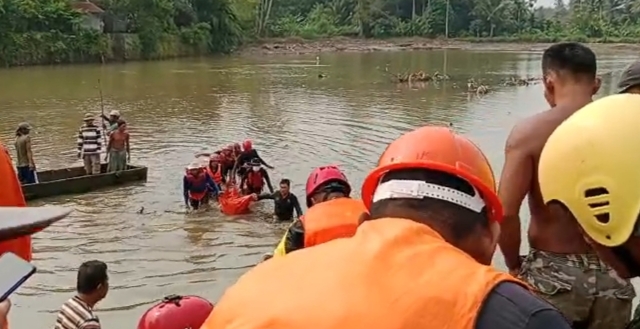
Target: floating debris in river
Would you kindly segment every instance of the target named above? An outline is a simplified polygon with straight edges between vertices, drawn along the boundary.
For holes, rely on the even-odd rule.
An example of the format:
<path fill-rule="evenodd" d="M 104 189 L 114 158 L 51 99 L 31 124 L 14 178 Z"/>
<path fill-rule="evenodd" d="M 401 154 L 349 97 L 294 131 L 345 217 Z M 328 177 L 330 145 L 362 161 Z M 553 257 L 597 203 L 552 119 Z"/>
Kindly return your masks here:
<path fill-rule="evenodd" d="M 399 73 L 392 76 L 392 79 L 397 83 L 425 82 L 440 81 L 448 80 L 451 78 L 447 75 L 436 72 L 431 75 L 422 71 L 414 72 L 410 73 L 408 72 L 401 74 Z"/>

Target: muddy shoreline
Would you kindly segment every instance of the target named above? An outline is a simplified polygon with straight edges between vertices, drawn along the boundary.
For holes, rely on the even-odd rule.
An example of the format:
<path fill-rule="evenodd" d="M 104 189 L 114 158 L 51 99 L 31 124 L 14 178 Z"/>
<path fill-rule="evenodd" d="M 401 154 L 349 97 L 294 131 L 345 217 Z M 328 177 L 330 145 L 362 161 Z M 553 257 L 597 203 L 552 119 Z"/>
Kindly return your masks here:
<path fill-rule="evenodd" d="M 463 50 L 498 51 L 541 52 L 552 44 L 550 43 L 532 43 L 494 42 L 488 41 L 484 42 L 474 42 L 459 40 L 454 40 L 415 38 L 369 39 L 339 37 L 335 38 L 312 40 L 307 40 L 299 38 L 275 39 L 265 39 L 246 45 L 239 50 L 238 54 L 246 56 L 259 55 L 300 55 L 333 52 L 366 52 L 391 51 L 438 50 L 442 49 Z M 597 53 L 614 52 L 637 53 L 640 49 L 640 45 L 636 44 L 604 43 L 587 43 Z"/>

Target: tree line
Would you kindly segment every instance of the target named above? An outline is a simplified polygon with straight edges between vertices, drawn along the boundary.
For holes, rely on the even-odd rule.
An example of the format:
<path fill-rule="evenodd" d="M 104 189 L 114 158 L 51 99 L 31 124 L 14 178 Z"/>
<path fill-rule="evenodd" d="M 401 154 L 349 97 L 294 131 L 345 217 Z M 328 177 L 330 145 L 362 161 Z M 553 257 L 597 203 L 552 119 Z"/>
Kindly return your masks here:
<path fill-rule="evenodd" d="M 7 66 L 16 65 L 100 61 L 111 51 L 112 41 L 108 33 L 123 33 L 136 35 L 135 44 L 143 59 L 161 58 L 169 39 L 181 47 L 188 47 L 202 53 L 221 53 L 231 52 L 243 43 L 257 38 L 284 37 L 318 38 L 322 37 L 345 36 L 376 38 L 393 37 L 430 37 L 463 38 L 470 40 L 553 42 L 563 40 L 613 42 L 636 42 L 640 37 L 640 0 L 571 0 L 567 3 L 557 0 L 552 8 L 538 7 L 535 0 L 95 0 L 95 4 L 104 9 L 105 32 L 83 28 L 81 13 L 73 9 L 69 0 L 0 0 L 0 63 Z M 120 22 L 120 28 L 114 29 L 114 22 Z"/>

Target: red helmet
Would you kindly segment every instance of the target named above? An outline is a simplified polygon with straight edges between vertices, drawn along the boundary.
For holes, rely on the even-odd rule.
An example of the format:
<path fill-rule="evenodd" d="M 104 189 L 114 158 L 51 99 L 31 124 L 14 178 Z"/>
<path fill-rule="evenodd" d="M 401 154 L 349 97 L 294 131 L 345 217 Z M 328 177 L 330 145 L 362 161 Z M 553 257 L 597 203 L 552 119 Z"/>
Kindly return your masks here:
<path fill-rule="evenodd" d="M 351 191 L 351 187 L 344 173 L 336 166 L 331 165 L 316 168 L 312 171 L 307 180 L 306 187 L 306 193 L 307 207 L 311 207 L 311 197 L 320 190 L 320 188 L 332 183 L 336 183 L 343 187 L 345 195 L 349 195 Z"/>
<path fill-rule="evenodd" d="M 244 150 L 247 151 L 252 149 L 252 141 L 248 139 L 244 141 L 242 145 Z"/>
<path fill-rule="evenodd" d="M 214 307 L 209 301 L 197 296 L 185 296 L 171 295 L 164 298 L 162 302 L 155 305 L 146 311 L 140 319 L 138 324 L 137 329 L 171 329 L 200 328 L 212 311 Z"/>

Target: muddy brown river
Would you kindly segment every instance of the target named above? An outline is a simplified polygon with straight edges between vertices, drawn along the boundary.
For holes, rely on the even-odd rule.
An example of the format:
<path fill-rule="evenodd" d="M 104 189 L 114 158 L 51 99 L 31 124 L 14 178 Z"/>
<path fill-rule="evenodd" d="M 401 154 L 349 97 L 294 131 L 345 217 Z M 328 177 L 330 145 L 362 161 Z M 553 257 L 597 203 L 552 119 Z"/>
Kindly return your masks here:
<path fill-rule="evenodd" d="M 58 307 L 75 292 L 76 269 L 82 261 L 97 259 L 108 262 L 111 290 L 97 311 L 105 327 L 133 328 L 147 307 L 167 294 L 197 294 L 213 300 L 275 245 L 284 227 L 265 223 L 273 204 L 258 204 L 251 215 L 230 218 L 214 211 L 198 214 L 185 214 L 181 191 L 182 170 L 197 151 L 205 151 L 250 137 L 265 160 L 276 167 L 271 173 L 274 184 L 284 177 L 292 179 L 294 193 L 302 197 L 305 177 L 315 165 L 340 164 L 357 188 L 388 142 L 410 129 L 425 124 L 450 124 L 457 130 L 473 138 L 489 156 L 497 173 L 501 169 L 503 145 L 510 128 L 520 119 L 546 108 L 541 85 L 514 87 L 500 86 L 501 81 L 511 76 L 540 77 L 540 54 L 534 53 L 448 51 L 321 54 L 318 65 L 316 56 L 202 59 L 95 66 L 89 65 L 8 69 L 0 72 L 0 138 L 13 150 L 13 132 L 18 122 L 27 121 L 34 125 L 33 148 L 39 170 L 80 165 L 75 153 L 76 134 L 85 112 L 101 113 L 97 81 L 101 79 L 105 112 L 118 108 L 128 122 L 132 138 L 132 163 L 150 167 L 148 182 L 77 195 L 45 199 L 31 205 L 56 204 L 76 209 L 69 218 L 34 236 L 34 262 L 39 271 L 13 297 L 11 321 L 14 328 L 52 328 Z M 621 69 L 633 59 L 625 55 L 599 55 L 599 70 L 603 76 L 602 94 L 610 93 Z M 452 80 L 437 84 L 396 85 L 390 81 L 389 72 L 418 71 L 447 73 Z M 467 94 L 467 80 L 472 77 L 492 87 L 495 91 L 481 97 Z"/>

